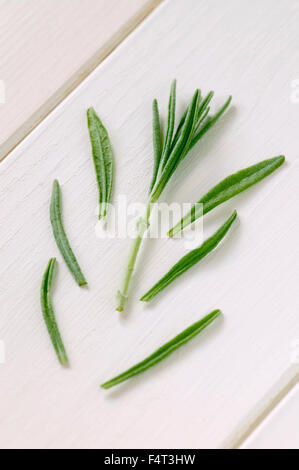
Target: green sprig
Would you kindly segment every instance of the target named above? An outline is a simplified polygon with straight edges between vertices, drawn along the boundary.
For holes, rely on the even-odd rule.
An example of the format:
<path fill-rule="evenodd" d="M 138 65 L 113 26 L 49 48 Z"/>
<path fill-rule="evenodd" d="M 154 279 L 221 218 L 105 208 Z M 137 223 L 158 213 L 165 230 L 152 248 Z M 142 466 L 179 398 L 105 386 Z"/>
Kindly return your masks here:
<path fill-rule="evenodd" d="M 171 86 L 169 101 L 167 126 L 165 138 L 163 145 L 161 144 L 162 140 L 162 135 L 157 101 L 154 99 L 153 108 L 153 132 L 154 154 L 154 167 L 152 180 L 150 186 L 150 191 L 148 203 L 142 225 L 145 228 L 139 231 L 133 243 L 121 288 L 118 292 L 117 298 L 118 300 L 116 310 L 122 311 L 128 296 L 131 279 L 133 274 L 138 255 L 146 229 L 149 225 L 151 211 L 153 204 L 157 202 L 163 191 L 173 175 L 178 166 L 192 148 L 203 136 L 206 132 L 212 128 L 228 107 L 231 101 L 231 96 L 214 116 L 209 117 L 209 104 L 213 96 L 213 92 L 208 93 L 206 97 L 202 99 L 200 91 L 196 90 L 189 105 L 183 114 L 175 131 L 176 87 L 176 81 L 174 80 Z"/>

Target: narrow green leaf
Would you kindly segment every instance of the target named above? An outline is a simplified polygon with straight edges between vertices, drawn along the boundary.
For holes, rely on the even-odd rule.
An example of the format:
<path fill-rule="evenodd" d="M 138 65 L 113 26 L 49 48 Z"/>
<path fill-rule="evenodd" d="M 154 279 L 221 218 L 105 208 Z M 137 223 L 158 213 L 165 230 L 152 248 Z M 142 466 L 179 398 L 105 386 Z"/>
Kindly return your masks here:
<path fill-rule="evenodd" d="M 178 125 L 172 142 L 171 147 L 171 153 L 175 146 L 181 134 L 181 131 L 183 126 L 188 112 L 189 106 L 188 106 L 181 119 Z"/>
<path fill-rule="evenodd" d="M 237 217 L 237 213 L 235 210 L 233 213 L 218 230 L 199 247 L 190 252 L 182 258 L 172 267 L 168 273 L 161 278 L 140 300 L 148 302 L 154 298 L 157 294 L 163 290 L 178 277 L 185 272 L 202 259 L 216 247 L 224 237 Z"/>
<path fill-rule="evenodd" d="M 198 121 L 197 121 L 194 133 L 196 133 L 199 129 L 202 124 L 208 116 L 208 115 L 210 111 L 210 107 L 207 107 L 198 119 Z"/>
<path fill-rule="evenodd" d="M 43 277 L 41 288 L 41 306 L 44 318 L 51 340 L 57 356 L 59 361 L 63 366 L 68 365 L 68 359 L 61 337 L 57 324 L 51 301 L 51 289 L 53 276 L 56 260 L 55 258 L 51 258 L 49 262 Z"/>
<path fill-rule="evenodd" d="M 176 350 L 188 342 L 197 335 L 215 320 L 221 314 L 221 310 L 215 310 L 197 322 L 193 324 L 186 329 L 171 340 L 158 349 L 152 354 L 145 359 L 121 374 L 110 380 L 102 384 L 101 388 L 108 389 L 129 379 L 139 374 L 144 372 L 157 364 L 171 354 Z"/>
<path fill-rule="evenodd" d="M 176 80 L 173 80 L 171 87 L 169 100 L 168 111 L 168 118 L 167 127 L 164 144 L 161 161 L 161 168 L 164 168 L 169 156 L 170 152 L 171 144 L 173 136 L 175 121 L 176 96 Z"/>
<path fill-rule="evenodd" d="M 99 191 L 99 219 L 107 215 L 107 204 L 109 204 L 111 198 L 113 183 L 113 153 L 108 133 L 98 116 L 93 108 L 89 108 L 87 111 L 88 126 L 92 148 L 93 159 L 95 168 Z"/>
<path fill-rule="evenodd" d="M 243 169 L 227 177 L 215 186 L 198 201 L 191 209 L 168 233 L 171 238 L 199 218 L 221 204 L 262 180 L 272 173 L 284 163 L 285 158 L 283 155 L 262 161 L 245 169 Z"/>
<path fill-rule="evenodd" d="M 152 181 L 150 187 L 150 192 L 155 184 L 160 163 L 162 152 L 162 140 L 160 120 L 159 114 L 158 103 L 156 99 L 153 102 L 153 138 L 154 160 L 154 165 L 153 176 Z"/>
<path fill-rule="evenodd" d="M 192 140 L 189 147 L 190 151 L 196 143 L 200 140 L 207 131 L 211 129 L 214 125 L 220 118 L 222 116 L 229 106 L 232 100 L 232 99 L 231 95 L 224 104 L 213 117 L 208 118 L 205 125 L 200 129 L 198 133 Z"/>
<path fill-rule="evenodd" d="M 102 214 L 104 218 L 107 214 L 107 204 L 109 204 L 111 200 L 113 185 L 114 168 L 114 164 L 112 148 L 108 132 L 96 113 L 95 112 L 95 117 L 98 124 L 98 130 L 100 135 L 102 147 L 102 151 L 104 159 L 105 170 L 106 182 L 106 194 L 105 201 L 106 205 Z"/>
<path fill-rule="evenodd" d="M 68 241 L 63 225 L 62 221 L 61 208 L 61 196 L 60 187 L 58 181 L 54 179 L 50 208 L 50 218 L 53 230 L 53 233 L 58 247 L 68 267 L 79 286 L 87 285 L 87 283 Z"/>
<path fill-rule="evenodd" d="M 212 99 L 214 95 L 214 91 L 210 91 L 207 95 L 201 102 L 199 107 L 198 112 L 196 128 L 197 130 L 198 128 L 203 116 L 206 115 L 210 108 L 208 106 Z"/>

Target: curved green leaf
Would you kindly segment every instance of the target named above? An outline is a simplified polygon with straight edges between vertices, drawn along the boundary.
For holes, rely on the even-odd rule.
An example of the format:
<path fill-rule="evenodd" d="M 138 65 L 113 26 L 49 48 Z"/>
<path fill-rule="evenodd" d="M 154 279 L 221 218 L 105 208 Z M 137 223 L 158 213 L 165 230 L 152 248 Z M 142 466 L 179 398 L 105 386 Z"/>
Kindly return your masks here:
<path fill-rule="evenodd" d="M 176 96 L 176 80 L 173 80 L 171 87 L 169 100 L 168 111 L 168 117 L 167 128 L 165 138 L 162 155 L 161 160 L 161 168 L 163 169 L 168 159 L 170 153 L 172 138 L 173 140 L 173 136 L 175 121 Z"/>
<path fill-rule="evenodd" d="M 157 294 L 163 290 L 179 276 L 188 270 L 202 259 L 216 247 L 224 237 L 237 217 L 237 213 L 235 210 L 233 213 L 218 230 L 199 247 L 190 252 L 182 258 L 169 270 L 167 274 L 162 277 L 140 300 L 148 302 L 154 298 Z"/>
<path fill-rule="evenodd" d="M 283 155 L 262 161 L 245 169 L 243 169 L 229 176 L 220 182 L 207 193 L 191 208 L 190 212 L 183 217 L 167 234 L 171 237 L 177 234 L 200 217 L 213 209 L 217 206 L 237 195 L 265 178 L 272 173 L 284 163 L 285 158 Z"/>
<path fill-rule="evenodd" d="M 107 215 L 107 204 L 109 204 L 111 198 L 113 183 L 113 153 L 108 133 L 98 116 L 93 108 L 89 108 L 87 111 L 88 126 L 89 130 L 94 164 L 95 168 L 99 191 L 99 219 Z"/>
<path fill-rule="evenodd" d="M 49 262 L 43 277 L 41 289 L 41 306 L 44 318 L 51 340 L 57 356 L 59 361 L 63 365 L 68 365 L 68 359 L 61 337 L 57 324 L 51 301 L 51 289 L 53 276 L 56 260 L 55 258 L 51 258 Z"/>
<path fill-rule="evenodd" d="M 214 125 L 220 118 L 228 108 L 232 100 L 232 96 L 230 96 L 224 104 L 217 112 L 215 115 L 207 119 L 206 123 L 203 126 L 199 131 L 197 135 L 193 138 L 191 144 L 190 142 L 189 150 L 191 150 L 196 143 L 200 140 L 207 131 L 211 129 Z"/>
<path fill-rule="evenodd" d="M 158 103 L 156 99 L 153 102 L 153 137 L 154 159 L 154 165 L 153 176 L 150 187 L 150 191 L 151 191 L 155 183 L 161 159 L 162 153 L 162 138 L 160 120 L 159 114 Z"/>
<path fill-rule="evenodd" d="M 176 350 L 188 342 L 197 335 L 215 320 L 221 314 L 221 310 L 215 310 L 197 322 L 193 324 L 186 329 L 171 340 L 158 349 L 152 354 L 145 359 L 114 378 L 102 384 L 101 388 L 108 389 L 129 379 L 145 371 L 154 366 L 171 354 Z"/>
<path fill-rule="evenodd" d="M 83 286 L 87 284 L 87 283 L 68 241 L 63 225 L 62 221 L 61 208 L 61 196 L 60 187 L 58 181 L 54 179 L 50 208 L 50 218 L 53 230 L 54 237 L 56 241 L 58 247 L 66 263 L 72 274 L 79 286 Z"/>

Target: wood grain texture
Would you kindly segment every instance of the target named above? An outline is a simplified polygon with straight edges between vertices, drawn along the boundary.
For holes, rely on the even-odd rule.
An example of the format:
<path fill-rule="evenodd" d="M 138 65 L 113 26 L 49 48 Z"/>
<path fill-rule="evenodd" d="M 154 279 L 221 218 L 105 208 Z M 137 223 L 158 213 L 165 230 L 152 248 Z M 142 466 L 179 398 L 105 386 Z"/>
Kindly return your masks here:
<path fill-rule="evenodd" d="M 5 86 L 5 102 L 0 105 L 0 160 L 18 143 L 114 49 L 150 12 L 161 0 L 37 0 L 0 0 L 0 28 L 1 32 L 0 43 L 0 80 Z"/>
<path fill-rule="evenodd" d="M 0 447 L 106 447 L 111 448 L 232 447 L 298 372 L 298 365 L 290 363 L 290 346 L 299 336 L 298 307 L 299 234 L 298 193 L 299 164 L 298 135 L 299 106 L 291 102 L 291 82 L 297 78 L 299 2 L 290 1 L 255 0 L 251 2 L 227 1 L 172 0 L 165 3 L 76 89 L 0 166 L 0 257 L 1 295 L 0 338 L 6 344 L 6 363 L 0 365 Z M 107 127 L 113 143 L 116 162 L 115 195 L 126 195 L 131 202 L 144 201 L 152 170 L 151 123 L 151 101 L 156 96 L 165 115 L 170 81 L 175 75 L 178 79 L 179 107 L 184 105 L 195 87 L 216 90 L 219 103 L 231 92 L 236 106 L 181 166 L 165 194 L 167 202 L 195 201 L 222 177 L 259 160 L 284 153 L 288 161 L 287 165 L 263 182 L 207 216 L 205 220 L 205 237 L 236 207 L 241 219 L 221 248 L 179 280 L 147 308 L 137 300 L 186 250 L 179 240 L 146 240 L 134 279 L 134 291 L 127 316 L 121 317 L 114 311 L 115 299 L 130 243 L 127 239 L 101 240 L 95 236 L 97 193 L 85 116 L 86 107 L 93 105 Z M 99 390 L 99 384 L 143 358 L 173 336 L 214 308 L 222 308 L 224 318 L 160 366 L 108 393 Z M 52 236 L 48 212 L 52 181 L 56 176 L 62 185 L 64 222 L 70 239 L 89 281 L 89 290 L 78 289 L 59 256 Z M 57 364 L 40 312 L 39 291 L 43 269 L 49 257 L 56 255 L 59 263 L 53 299 L 59 324 L 71 362 L 71 370 L 61 370 Z"/>
<path fill-rule="evenodd" d="M 275 409 L 262 423 L 243 444 L 240 448 L 244 449 L 299 449 L 298 415 L 299 409 L 299 386 L 297 385 L 279 404 Z"/>

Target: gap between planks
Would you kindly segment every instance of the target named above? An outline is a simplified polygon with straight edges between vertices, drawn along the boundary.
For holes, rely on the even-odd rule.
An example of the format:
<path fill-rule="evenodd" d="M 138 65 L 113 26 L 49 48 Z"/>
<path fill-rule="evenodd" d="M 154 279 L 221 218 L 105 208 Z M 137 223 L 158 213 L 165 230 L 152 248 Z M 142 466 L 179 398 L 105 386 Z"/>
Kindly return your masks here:
<path fill-rule="evenodd" d="M 231 449 L 235 450 L 241 448 L 251 436 L 261 426 L 265 419 L 269 417 L 276 409 L 279 406 L 283 399 L 287 397 L 299 382 L 299 371 L 283 388 L 276 393 L 268 405 L 261 412 L 248 427 L 247 429 L 242 432 L 239 436 L 231 439 L 231 441 L 228 440 L 224 445 L 224 448 Z M 281 379 L 283 380 L 283 376 Z"/>
<path fill-rule="evenodd" d="M 107 57 L 160 5 L 165 1 L 163 0 L 148 0 L 145 6 L 131 17 L 129 21 L 122 26 L 117 33 L 116 33 L 87 61 L 38 109 L 33 113 L 29 119 L 10 136 L 2 146 L 2 152 L 0 152 L 0 162 L 4 160 L 38 125 L 80 85 Z"/>
<path fill-rule="evenodd" d="M 299 371 L 291 378 L 288 377 L 290 370 L 289 368 L 280 378 L 271 390 L 267 392 L 266 396 L 264 396 L 264 402 L 268 402 L 267 406 L 261 403 L 261 411 L 250 423 L 250 416 L 247 420 L 250 424 L 245 429 L 240 432 L 236 432 L 223 443 L 223 448 L 237 450 L 235 449 L 240 449 L 245 445 L 247 440 L 251 437 L 253 433 L 257 431 L 263 423 L 277 408 L 286 397 L 292 392 L 299 382 Z M 283 387 L 279 389 L 281 383 L 285 383 Z M 272 395 L 274 396 L 270 399 L 268 397 Z M 297 162 L 299 157 L 294 161 Z"/>

